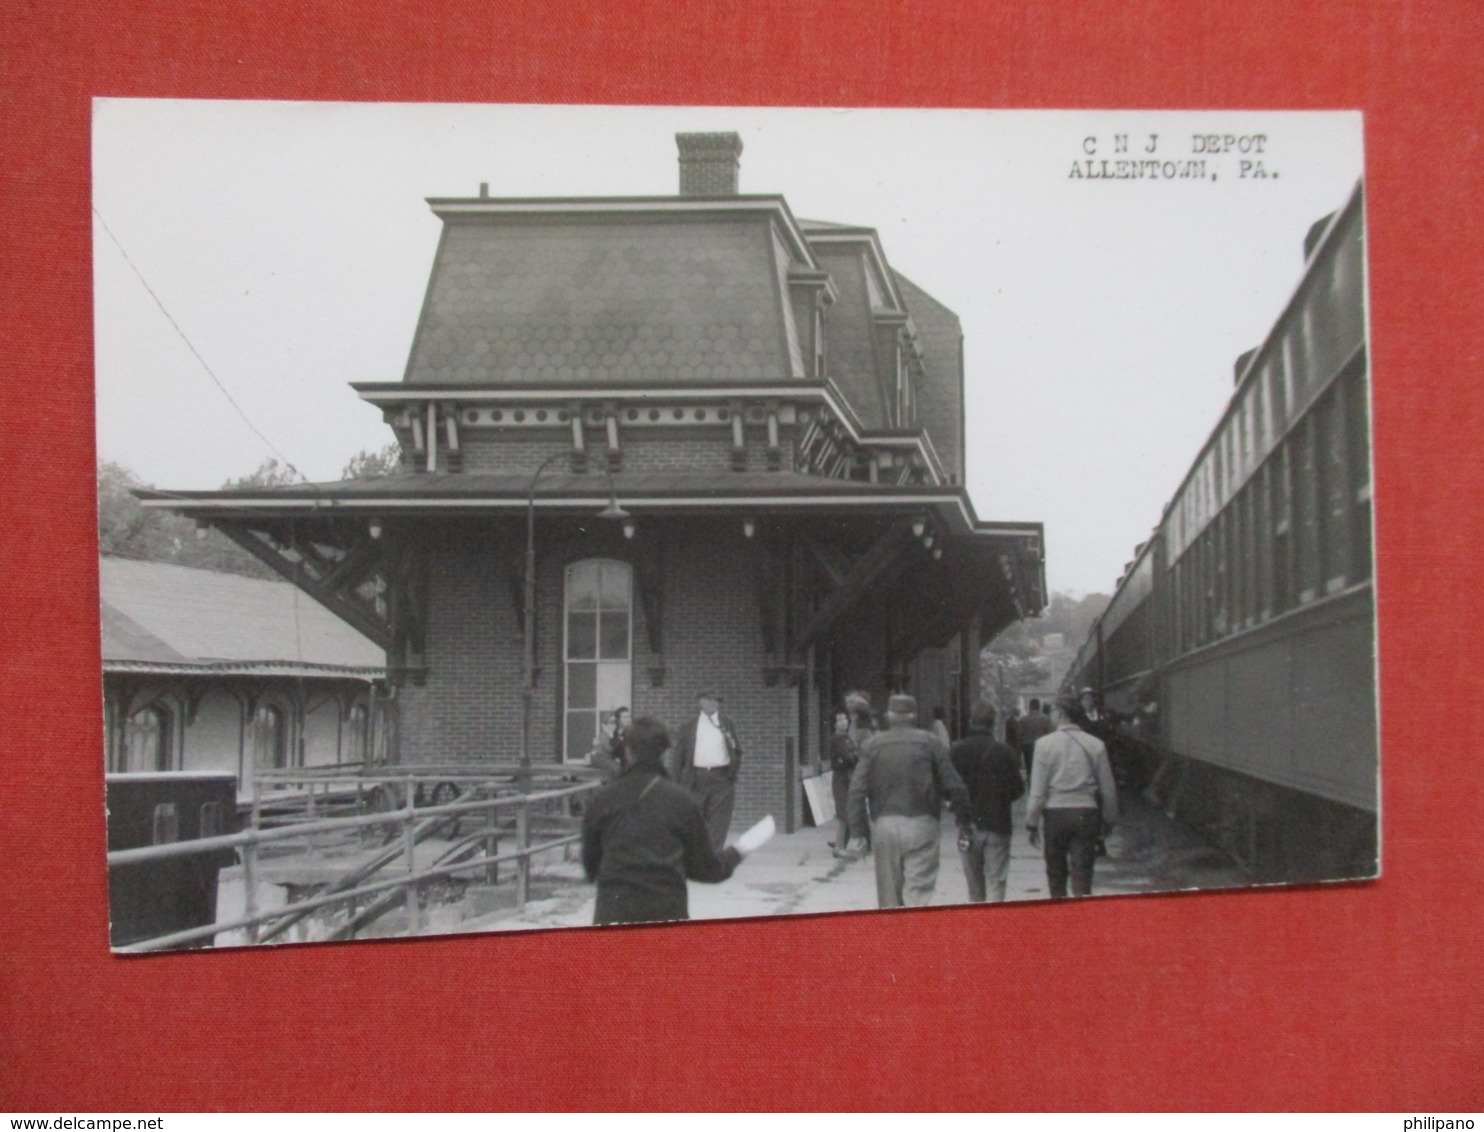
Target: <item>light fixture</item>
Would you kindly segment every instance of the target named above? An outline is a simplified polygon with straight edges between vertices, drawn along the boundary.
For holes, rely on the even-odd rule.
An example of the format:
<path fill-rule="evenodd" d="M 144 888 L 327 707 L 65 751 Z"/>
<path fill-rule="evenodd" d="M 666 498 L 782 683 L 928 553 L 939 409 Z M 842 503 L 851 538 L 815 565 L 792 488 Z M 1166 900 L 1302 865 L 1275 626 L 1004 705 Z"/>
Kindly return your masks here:
<path fill-rule="evenodd" d="M 942 547 L 933 550 L 932 554 L 934 559 L 938 560 L 942 558 Z"/>
<path fill-rule="evenodd" d="M 926 523 L 925 519 L 921 517 L 916 517 L 912 523 L 912 530 L 914 537 L 922 537 L 926 528 Z"/>
<path fill-rule="evenodd" d="M 756 524 L 754 519 L 750 518 L 743 519 L 742 527 L 745 538 L 749 539 L 753 538 L 756 532 Z"/>
<path fill-rule="evenodd" d="M 635 537 L 636 529 L 636 525 L 632 517 L 625 517 L 622 528 L 625 539 L 631 540 Z"/>
<path fill-rule="evenodd" d="M 923 544 L 926 549 L 930 549 L 933 547 L 934 539 L 933 535 L 930 534 L 923 536 Z"/>
<path fill-rule="evenodd" d="M 372 519 L 368 526 L 368 532 L 371 539 L 375 540 L 380 538 L 383 532 L 381 522 L 376 519 Z"/>

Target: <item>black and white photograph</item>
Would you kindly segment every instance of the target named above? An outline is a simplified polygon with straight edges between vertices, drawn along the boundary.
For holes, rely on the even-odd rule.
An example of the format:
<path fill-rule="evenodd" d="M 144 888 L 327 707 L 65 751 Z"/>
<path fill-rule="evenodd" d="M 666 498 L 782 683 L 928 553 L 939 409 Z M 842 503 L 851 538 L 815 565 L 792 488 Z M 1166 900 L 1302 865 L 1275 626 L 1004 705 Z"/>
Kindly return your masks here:
<path fill-rule="evenodd" d="M 899 110 L 96 100 L 93 104 L 93 212 L 100 613 L 111 948 L 128 953 L 1156 894 L 1371 879 L 1381 872 L 1363 137 L 1360 112 Z"/>

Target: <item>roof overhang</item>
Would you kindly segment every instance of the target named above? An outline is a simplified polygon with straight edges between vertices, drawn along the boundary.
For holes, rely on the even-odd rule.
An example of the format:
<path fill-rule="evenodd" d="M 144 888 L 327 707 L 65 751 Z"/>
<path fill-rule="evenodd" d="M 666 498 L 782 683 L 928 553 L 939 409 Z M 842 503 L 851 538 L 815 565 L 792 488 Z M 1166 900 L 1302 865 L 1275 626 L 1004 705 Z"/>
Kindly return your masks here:
<path fill-rule="evenodd" d="M 405 382 L 352 382 L 351 386 L 364 401 L 387 412 L 432 402 L 459 407 L 549 405 L 563 408 L 575 401 L 588 405 L 610 403 L 619 407 L 656 402 L 777 401 L 816 405 L 826 410 L 843 425 L 852 442 L 866 448 L 906 449 L 918 454 L 938 485 L 947 482 L 948 474 L 925 429 L 866 429 L 833 380 L 743 383 L 642 382 L 596 386 L 590 383 L 564 382 L 520 385 L 412 384 Z"/>
<path fill-rule="evenodd" d="M 385 668 L 361 667 L 284 661 L 240 662 L 229 661 L 195 663 L 142 661 L 104 658 L 102 666 L 104 674 L 140 674 L 164 676 L 192 676 L 209 677 L 238 676 L 258 678 L 277 677 L 353 680 L 367 683 L 386 678 Z"/>
<path fill-rule="evenodd" d="M 320 485 L 310 484 L 262 490 L 172 492 L 136 490 L 145 507 L 171 510 L 202 519 L 249 516 L 425 514 L 430 515 L 521 514 L 533 500 L 543 513 L 602 509 L 611 499 L 607 476 L 558 474 L 543 476 L 532 491 L 529 477 L 504 475 L 422 474 Z M 612 490 L 630 512 L 675 515 L 708 512 L 814 513 L 832 511 L 853 515 L 935 515 L 949 535 L 1033 540 L 1038 554 L 1044 526 L 1034 522 L 985 522 L 978 519 L 965 490 L 936 487 L 882 487 L 851 481 L 829 480 L 764 473 L 745 478 L 723 472 L 709 479 L 695 476 L 631 476 L 620 473 L 611 477 Z"/>

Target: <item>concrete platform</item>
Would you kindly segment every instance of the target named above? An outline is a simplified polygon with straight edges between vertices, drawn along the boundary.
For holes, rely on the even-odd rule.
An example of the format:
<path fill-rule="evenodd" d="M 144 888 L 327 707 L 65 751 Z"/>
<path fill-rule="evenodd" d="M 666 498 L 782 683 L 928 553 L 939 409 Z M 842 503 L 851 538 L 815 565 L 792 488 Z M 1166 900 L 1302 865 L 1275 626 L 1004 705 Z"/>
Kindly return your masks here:
<path fill-rule="evenodd" d="M 833 826 L 780 835 L 744 861 L 730 880 L 719 885 L 690 884 L 690 911 L 693 921 L 875 910 L 877 906 L 872 859 L 849 860 L 834 858 L 828 843 L 833 834 Z M 1125 819 L 1108 840 L 1109 856 L 1098 861 L 1094 878 L 1094 896 L 1248 886 L 1253 880 L 1244 870 L 1228 861 L 1190 830 L 1135 797 L 1125 803 Z M 540 869 L 540 887 L 554 894 L 529 903 L 524 910 L 511 909 L 465 919 L 453 908 L 428 925 L 429 934 L 541 929 L 592 925 L 594 888 L 582 881 L 576 861 L 551 861 Z M 1016 805 L 1007 901 L 1048 900 L 1044 863 L 1039 851 L 1030 845 L 1022 825 L 1023 807 Z M 950 818 L 942 823 L 943 837 L 935 906 L 967 903 L 967 889 L 955 844 L 956 830 Z"/>

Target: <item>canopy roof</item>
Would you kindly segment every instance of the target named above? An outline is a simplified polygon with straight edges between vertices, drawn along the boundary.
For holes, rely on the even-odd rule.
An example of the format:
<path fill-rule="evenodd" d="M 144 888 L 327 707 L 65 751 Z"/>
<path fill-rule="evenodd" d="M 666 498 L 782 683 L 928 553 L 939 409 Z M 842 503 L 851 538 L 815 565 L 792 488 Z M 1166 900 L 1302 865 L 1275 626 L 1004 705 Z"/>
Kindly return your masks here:
<path fill-rule="evenodd" d="M 258 674 L 380 676 L 385 655 L 374 643 L 289 583 L 172 564 L 105 556 L 99 561 L 103 660 L 107 671 L 145 670 L 247 672 Z"/>

